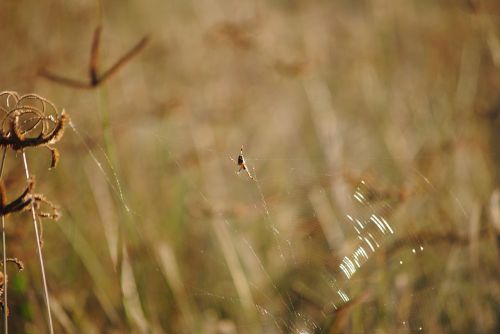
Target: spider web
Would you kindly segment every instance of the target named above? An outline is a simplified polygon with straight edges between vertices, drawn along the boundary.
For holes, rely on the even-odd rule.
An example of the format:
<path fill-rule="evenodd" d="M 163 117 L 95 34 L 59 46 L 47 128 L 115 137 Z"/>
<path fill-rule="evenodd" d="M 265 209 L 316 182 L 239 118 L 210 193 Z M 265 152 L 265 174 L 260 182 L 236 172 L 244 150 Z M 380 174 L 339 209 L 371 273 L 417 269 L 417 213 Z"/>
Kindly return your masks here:
<path fill-rule="evenodd" d="M 140 182 L 154 182 L 135 192 L 145 194 L 148 201 L 156 203 L 149 210 L 143 209 L 132 199 L 134 186 L 129 179 L 125 191 L 116 167 L 102 148 L 91 149 L 75 126 L 71 125 L 113 193 L 120 207 L 137 222 L 151 221 L 154 239 L 138 224 L 132 224 L 134 233 L 139 235 L 150 265 L 163 272 L 167 282 L 166 292 L 173 289 L 174 299 L 166 305 L 178 304 L 183 324 L 189 329 L 193 318 L 202 323 L 209 317 L 224 331 L 278 333 L 371 332 L 376 329 L 403 332 L 432 331 L 432 325 L 439 322 L 437 309 L 449 316 L 447 298 L 460 288 L 451 279 L 456 274 L 471 274 L 459 261 L 465 247 L 480 260 L 479 241 L 483 236 L 479 222 L 480 211 L 473 207 L 464 187 L 454 182 L 448 154 L 409 152 L 410 144 L 392 139 L 385 149 L 369 142 L 381 139 L 361 126 L 344 119 L 347 125 L 341 124 L 332 105 L 328 90 L 320 81 L 304 82 L 305 91 L 311 105 L 310 124 L 303 124 L 286 110 L 270 116 L 265 126 L 250 117 L 243 122 L 256 129 L 255 139 L 241 141 L 242 135 L 236 131 L 225 134 L 222 140 L 213 123 L 196 120 L 188 116 L 177 130 L 161 125 L 156 128 L 150 125 L 130 135 L 141 150 L 136 156 L 152 158 L 141 171 Z M 183 225 L 176 230 L 182 237 L 156 231 L 171 222 L 154 215 L 151 211 L 176 210 L 168 202 L 176 197 L 183 199 L 174 203 L 183 210 L 178 219 Z M 288 144 L 290 123 L 313 128 L 317 138 L 299 138 Z M 246 165 L 254 179 L 244 173 L 236 174 L 238 167 L 229 157 L 236 158 L 242 143 Z M 186 193 L 172 195 L 171 188 L 183 188 Z M 459 231 L 468 222 L 470 227 L 466 234 Z M 431 165 L 434 160 L 440 161 L 440 169 Z M 274 138 L 272 146 L 265 141 Z M 350 153 L 344 147 L 353 147 Z"/>
<path fill-rule="evenodd" d="M 217 310 L 218 325 L 244 332 L 261 331 L 267 333 L 318 333 L 347 330 L 356 332 L 355 326 L 348 319 L 364 316 L 366 324 L 378 324 L 377 320 L 365 314 L 372 312 L 380 316 L 380 309 L 397 310 L 401 300 L 414 299 L 416 307 L 410 309 L 406 306 L 391 316 L 385 315 L 393 328 L 411 332 L 426 331 L 428 307 L 420 309 L 426 300 L 438 293 L 438 299 L 443 300 L 450 290 L 448 279 L 441 281 L 435 277 L 436 269 L 432 263 L 438 245 L 449 243 L 469 243 L 466 237 L 453 233 L 451 228 L 433 229 L 434 220 L 424 214 L 445 203 L 460 213 L 458 220 L 470 220 L 475 215 L 468 212 L 458 194 L 444 182 L 436 183 L 416 168 L 397 187 L 387 181 L 379 181 L 371 173 L 337 171 L 327 167 L 312 171 L 303 157 L 253 157 L 255 148 L 244 152 L 245 160 L 254 179 L 243 173 L 235 174 L 238 168 L 229 157 L 235 153 L 216 148 L 214 134 L 209 127 L 201 127 L 191 133 L 198 163 L 194 165 L 186 160 L 182 151 L 169 148 L 169 137 L 156 133 L 156 148 L 173 164 L 168 167 L 173 178 L 181 178 L 186 185 L 191 203 L 202 212 L 196 216 L 187 211 L 187 228 L 202 231 L 193 247 L 184 245 L 195 259 L 196 265 L 181 257 L 184 276 L 180 277 L 182 288 L 190 305 L 183 310 Z M 132 215 L 135 221 L 147 220 L 148 215 L 127 201 L 119 177 L 107 156 L 101 159 L 87 146 L 89 155 L 104 177 L 124 211 Z M 454 272 L 458 254 L 456 250 L 444 259 L 447 276 Z M 148 254 L 157 254 L 156 246 L 146 245 Z M 72 123 L 73 130 L 84 143 L 84 138 Z M 135 228 L 145 243 L 147 238 L 140 229 Z M 307 159 L 316 165 L 323 159 Z M 346 189 L 338 200 L 339 187 Z"/>
<path fill-rule="evenodd" d="M 315 267 L 316 272 L 303 272 L 303 276 L 315 276 L 315 286 L 300 282 L 300 274 L 298 278 L 298 287 L 285 288 L 277 282 L 266 258 L 270 256 L 256 251 L 256 241 L 246 234 L 235 220 L 228 218 L 219 204 L 214 202 L 220 194 L 211 199 L 210 191 L 221 178 L 229 177 L 233 179 L 230 183 L 238 183 L 237 188 L 244 187 L 246 192 L 251 194 L 245 198 L 255 220 L 252 224 L 262 224 L 265 235 L 271 239 L 273 256 L 285 267 L 301 266 L 298 253 L 303 249 L 302 241 L 305 236 L 299 237 L 277 225 L 275 212 L 280 202 L 301 200 L 302 193 L 287 191 L 270 200 L 276 204 L 270 204 L 265 187 L 266 183 L 274 181 L 264 172 L 260 172 L 256 165 L 278 160 L 286 163 L 288 169 L 282 171 L 289 180 L 299 179 L 301 172 L 300 167 L 293 165 L 301 159 L 274 158 L 272 159 L 244 157 L 255 180 L 250 180 L 245 174 L 234 175 L 229 166 L 238 169 L 230 160 L 222 158 L 225 154 L 214 154 L 213 150 L 202 147 L 197 147 L 203 163 L 203 169 L 209 184 L 199 190 L 199 195 L 216 216 L 222 217 L 224 234 L 234 244 L 240 243 L 239 247 L 234 247 L 234 251 L 239 253 L 240 262 L 245 263 L 243 252 L 252 258 L 264 279 L 259 284 L 248 277 L 248 284 L 253 294 L 260 294 L 260 291 L 267 291 L 257 303 L 256 298 L 250 297 L 251 301 L 242 301 L 243 297 L 237 294 L 226 295 L 195 286 L 190 286 L 196 296 L 221 301 L 229 308 L 250 303 L 258 315 L 258 320 L 250 321 L 246 320 L 238 325 L 242 328 L 260 327 L 269 332 L 315 333 L 327 330 L 326 324 L 335 312 L 342 311 L 372 298 L 372 292 L 360 290 L 358 285 L 366 281 L 367 271 L 363 273 L 365 265 L 373 261 L 377 254 L 387 252 L 387 246 L 397 233 L 397 229 L 388 217 L 395 210 L 394 205 L 387 201 L 370 198 L 377 196 L 373 187 L 361 177 L 353 188 L 349 199 L 351 211 L 338 218 L 331 212 L 323 212 L 329 200 L 325 190 L 316 184 L 309 194 L 309 200 L 314 208 L 312 217 L 319 220 L 317 228 L 324 235 L 326 252 L 331 259 L 326 260 L 327 265 Z M 309 296 L 296 296 L 302 289 L 305 294 L 310 291 L 323 294 L 314 306 L 319 309 L 309 314 L 306 307 L 296 305 L 296 298 L 313 298 Z M 411 254 L 416 258 L 423 253 L 425 240 L 412 240 Z M 228 267 L 227 259 L 203 252 L 205 261 Z M 403 266 L 406 254 L 390 260 L 389 266 Z M 404 319 L 400 326 L 415 330 L 422 330 L 422 326 L 417 323 L 409 324 Z M 169 156 L 175 161 L 180 173 L 185 169 L 170 150 Z M 332 173 L 324 173 L 316 182 L 320 184 L 332 177 Z M 432 187 L 431 182 L 421 175 L 422 182 Z M 235 196 L 237 191 L 226 190 Z M 274 299 L 279 299 L 278 308 Z M 219 175 L 228 172 L 229 176 Z M 356 287 L 352 288 L 352 281 Z"/>

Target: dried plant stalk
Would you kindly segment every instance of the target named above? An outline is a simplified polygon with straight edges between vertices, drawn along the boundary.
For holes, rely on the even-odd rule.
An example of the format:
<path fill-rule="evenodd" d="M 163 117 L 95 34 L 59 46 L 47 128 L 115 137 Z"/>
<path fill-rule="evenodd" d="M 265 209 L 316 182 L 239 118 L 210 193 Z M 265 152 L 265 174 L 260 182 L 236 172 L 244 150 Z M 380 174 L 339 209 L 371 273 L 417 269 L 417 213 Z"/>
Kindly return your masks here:
<path fill-rule="evenodd" d="M 7 148 L 22 152 L 25 172 L 28 185 L 22 193 L 15 199 L 9 202 L 7 198 L 7 191 L 0 178 L 0 216 L 2 220 L 3 234 L 3 250 L 4 254 L 2 280 L 0 287 L 1 306 L 4 310 L 4 332 L 8 333 L 7 317 L 8 313 L 7 294 L 7 274 L 5 270 L 6 264 L 9 260 L 16 263 L 21 270 L 23 264 L 16 259 L 7 259 L 5 255 L 6 250 L 5 239 L 5 217 L 10 214 L 28 209 L 31 209 L 36 239 L 36 246 L 40 264 L 50 333 L 54 333 L 42 251 L 42 224 L 38 222 L 36 218 L 45 218 L 58 219 L 60 215 L 56 206 L 45 198 L 42 194 L 33 193 L 35 183 L 29 172 L 25 149 L 31 147 L 46 147 L 51 153 L 51 161 L 50 168 L 54 168 L 59 160 L 59 152 L 52 146 L 62 138 L 65 127 L 69 122 L 69 116 L 63 111 L 59 113 L 55 105 L 47 99 L 35 94 L 20 95 L 15 92 L 6 91 L 0 93 L 0 145 L 4 150 L 0 172 L 1 177 L 5 160 L 5 153 Z M 49 207 L 48 211 L 43 211 L 41 207 Z"/>
<path fill-rule="evenodd" d="M 69 117 L 64 110 L 59 114 L 54 104 L 48 100 L 40 96 L 33 94 L 29 94 L 21 96 L 14 92 L 2 92 L 0 95 L 1 128 L 0 126 L 0 146 L 13 148 L 13 150 L 20 151 L 28 147 L 36 147 L 43 146 L 51 151 L 51 168 L 55 167 L 59 159 L 59 154 L 57 150 L 51 146 L 56 143 L 62 138 L 66 126 L 69 122 Z"/>

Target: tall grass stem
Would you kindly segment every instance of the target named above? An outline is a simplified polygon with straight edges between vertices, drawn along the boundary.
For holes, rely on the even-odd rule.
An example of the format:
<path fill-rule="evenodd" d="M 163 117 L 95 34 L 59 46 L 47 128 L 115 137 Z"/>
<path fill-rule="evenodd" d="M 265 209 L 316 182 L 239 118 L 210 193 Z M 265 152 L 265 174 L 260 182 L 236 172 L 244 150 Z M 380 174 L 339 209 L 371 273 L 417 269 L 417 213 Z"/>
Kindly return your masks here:
<path fill-rule="evenodd" d="M 6 244 L 5 221 L 5 216 L 3 215 L 1 216 L 2 226 L 2 231 L 3 265 L 3 274 L 4 280 L 3 285 L 4 293 L 3 291 L 4 307 L 4 334 L 8 334 L 8 300 L 7 277 L 7 272 L 6 249 Z M 0 180 L 2 179 L 5 162 L 6 152 L 6 147 L 3 148 L 2 158 L 0 168 Z"/>
<path fill-rule="evenodd" d="M 45 299 L 46 303 L 48 320 L 49 326 L 50 334 L 54 334 L 50 303 L 48 291 L 44 265 L 40 240 L 40 237 L 36 215 L 35 206 L 32 201 L 31 207 L 34 229 L 35 229 L 36 243 L 40 265 L 42 277 L 44 292 Z M 24 167 L 27 180 L 29 180 L 30 177 L 27 160 L 25 151 L 23 150 L 22 154 L 23 158 Z"/>

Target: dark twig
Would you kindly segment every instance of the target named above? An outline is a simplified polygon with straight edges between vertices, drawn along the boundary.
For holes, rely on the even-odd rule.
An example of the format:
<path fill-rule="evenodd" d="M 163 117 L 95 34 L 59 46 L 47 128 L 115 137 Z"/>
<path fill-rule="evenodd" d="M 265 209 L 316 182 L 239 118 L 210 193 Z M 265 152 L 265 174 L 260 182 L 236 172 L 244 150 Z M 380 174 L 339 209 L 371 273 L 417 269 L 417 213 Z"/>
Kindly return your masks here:
<path fill-rule="evenodd" d="M 73 88 L 80 89 L 90 89 L 94 88 L 91 83 L 83 82 L 76 80 L 60 76 L 44 69 L 43 69 L 38 72 L 40 76 L 50 81 L 66 86 Z"/>
<path fill-rule="evenodd" d="M 106 81 L 118 71 L 122 67 L 136 55 L 146 46 L 149 41 L 149 37 L 145 36 L 129 51 L 123 56 L 100 77 L 98 83 L 99 84 Z"/>
<path fill-rule="evenodd" d="M 99 59 L 100 49 L 100 40 L 102 28 L 103 27 L 99 26 L 95 30 L 91 50 L 89 69 L 90 82 L 91 86 L 97 85 L 99 81 L 98 72 Z"/>
<path fill-rule="evenodd" d="M 149 41 L 149 37 L 147 36 L 143 37 L 139 42 L 120 58 L 116 62 L 100 75 L 98 70 L 99 64 L 100 45 L 101 39 L 102 27 L 99 25 L 94 32 L 90 55 L 89 70 L 89 82 L 85 82 L 69 78 L 55 74 L 45 69 L 39 70 L 39 75 L 44 78 L 59 84 L 78 89 L 92 89 L 98 87 L 109 79 L 115 74 L 143 49 Z"/>

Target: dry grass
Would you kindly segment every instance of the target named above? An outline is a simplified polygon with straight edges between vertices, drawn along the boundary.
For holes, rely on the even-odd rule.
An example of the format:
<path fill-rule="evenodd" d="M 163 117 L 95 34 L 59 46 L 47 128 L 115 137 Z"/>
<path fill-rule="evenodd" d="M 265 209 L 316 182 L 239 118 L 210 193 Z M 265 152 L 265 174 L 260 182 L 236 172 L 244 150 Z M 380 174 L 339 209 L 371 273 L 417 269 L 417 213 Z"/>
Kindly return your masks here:
<path fill-rule="evenodd" d="M 323 333 L 352 332 L 399 333 L 498 332 L 500 328 L 499 242 L 500 130 L 500 6 L 493 0 L 461 1 L 292 1 L 198 2 L 150 0 L 124 5 L 120 2 L 78 3 L 7 2 L 0 4 L 1 39 L 7 56 L 0 68 L 0 88 L 40 94 L 71 111 L 72 124 L 62 117 L 52 119 L 67 127 L 58 168 L 48 176 L 47 150 L 32 153 L 30 168 L 48 198 L 55 198 L 64 216 L 57 223 L 44 226 L 44 250 L 56 332 L 113 333 Z M 10 332 L 38 332 L 46 326 L 35 251 L 20 245 L 34 238 L 22 214 L 6 226 L 8 253 L 24 260 L 26 271 L 9 274 Z M 10 151 L 3 179 L 9 197 L 21 194 L 26 186 L 19 161 Z M 237 157 L 243 144 L 246 168 L 255 180 L 234 173 L 239 167 L 228 157 Z M 14 134 L 3 144 L 19 150 L 22 134 Z M 62 82 L 61 78 L 95 89 L 82 91 Z M 51 131 L 36 142 L 50 145 Z"/>

